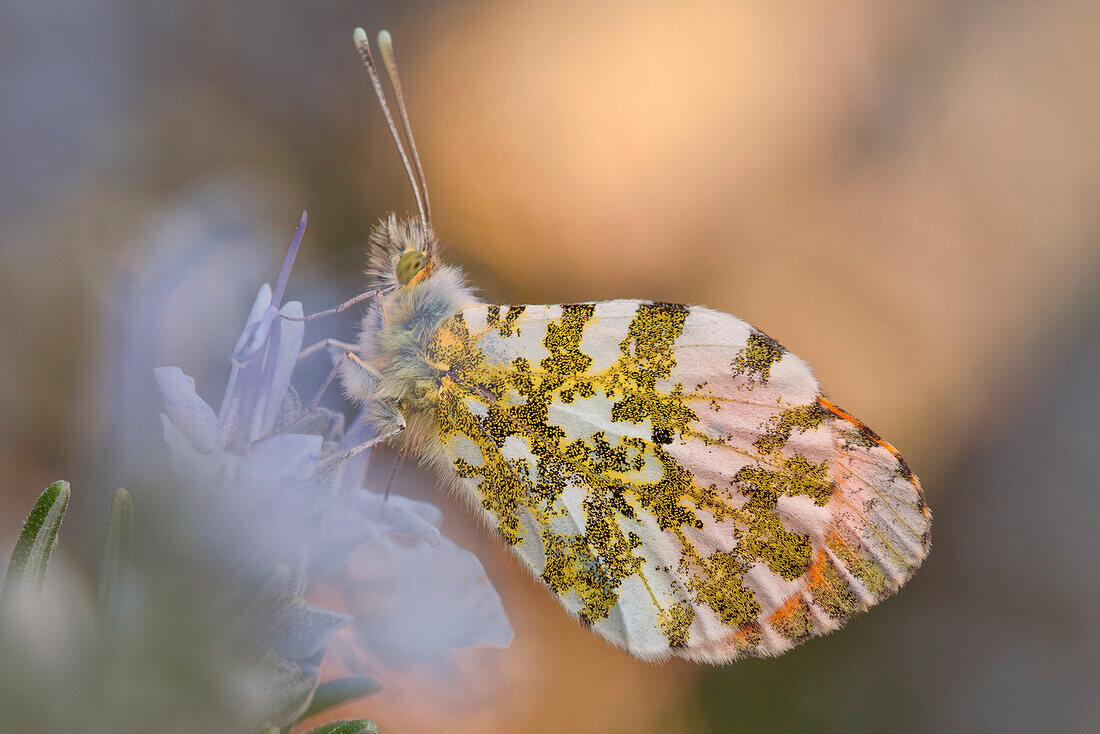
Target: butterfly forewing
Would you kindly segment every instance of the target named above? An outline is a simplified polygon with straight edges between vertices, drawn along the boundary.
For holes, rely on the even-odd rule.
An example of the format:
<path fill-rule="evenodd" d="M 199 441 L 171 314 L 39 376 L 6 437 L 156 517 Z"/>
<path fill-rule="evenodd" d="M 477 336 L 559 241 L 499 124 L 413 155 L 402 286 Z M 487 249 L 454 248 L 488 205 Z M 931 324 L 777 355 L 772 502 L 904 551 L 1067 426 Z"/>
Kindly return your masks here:
<path fill-rule="evenodd" d="M 805 363 L 741 320 L 706 308 L 631 301 L 556 306 L 475 306 L 447 320 L 430 341 L 428 359 L 443 372 L 437 405 L 439 446 L 465 491 L 521 559 L 584 623 L 633 654 L 651 660 L 675 655 L 714 662 L 782 652 L 803 639 L 835 629 L 851 614 L 891 594 L 920 564 L 927 551 L 930 516 L 917 481 L 895 450 L 859 422 L 824 398 Z"/>

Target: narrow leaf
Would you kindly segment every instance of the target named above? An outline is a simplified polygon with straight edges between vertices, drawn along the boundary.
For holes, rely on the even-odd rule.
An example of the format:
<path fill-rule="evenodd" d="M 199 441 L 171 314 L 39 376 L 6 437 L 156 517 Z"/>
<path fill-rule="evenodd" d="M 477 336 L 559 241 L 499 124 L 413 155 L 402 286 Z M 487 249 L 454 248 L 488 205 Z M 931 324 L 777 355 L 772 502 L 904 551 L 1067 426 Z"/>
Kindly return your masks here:
<path fill-rule="evenodd" d="M 378 730 L 377 726 L 373 721 L 366 719 L 357 719 L 355 720 L 344 720 L 330 723 L 314 729 L 306 734 L 378 734 Z"/>
<path fill-rule="evenodd" d="M 69 482 L 59 481 L 50 485 L 40 496 L 26 521 L 12 554 L 3 586 L 0 590 L 0 610 L 9 605 L 17 594 L 29 592 L 34 593 L 40 591 L 44 582 L 49 559 L 56 545 L 58 532 L 70 495 Z"/>
<path fill-rule="evenodd" d="M 372 678 L 366 677 L 347 677 L 325 681 L 318 685 L 311 704 L 301 718 L 308 718 L 326 709 L 357 699 L 372 695 L 380 691 L 382 687 L 380 683 Z"/>
<path fill-rule="evenodd" d="M 98 611 L 101 616 L 106 616 L 119 608 L 123 576 L 131 558 L 133 525 L 131 497 L 126 490 L 119 488 L 114 494 L 111 503 L 104 554 L 102 563 L 98 596 Z"/>

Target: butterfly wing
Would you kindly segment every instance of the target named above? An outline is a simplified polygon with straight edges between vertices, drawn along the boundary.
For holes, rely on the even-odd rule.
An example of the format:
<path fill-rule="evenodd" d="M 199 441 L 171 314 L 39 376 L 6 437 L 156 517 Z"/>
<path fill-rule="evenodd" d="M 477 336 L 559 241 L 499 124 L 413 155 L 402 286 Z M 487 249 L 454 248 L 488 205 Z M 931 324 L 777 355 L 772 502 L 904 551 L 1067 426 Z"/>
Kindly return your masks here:
<path fill-rule="evenodd" d="M 461 488 L 530 569 L 588 626 L 641 659 L 677 657 L 722 663 L 746 655 L 777 655 L 804 639 L 836 629 L 851 615 L 890 595 L 915 571 L 928 551 L 930 517 L 919 483 L 894 448 L 822 396 L 806 364 L 742 320 L 709 309 L 632 301 L 559 306 L 474 306 L 453 317 L 433 336 L 428 357 L 444 371 L 438 402 L 438 455 L 445 460 Z"/>

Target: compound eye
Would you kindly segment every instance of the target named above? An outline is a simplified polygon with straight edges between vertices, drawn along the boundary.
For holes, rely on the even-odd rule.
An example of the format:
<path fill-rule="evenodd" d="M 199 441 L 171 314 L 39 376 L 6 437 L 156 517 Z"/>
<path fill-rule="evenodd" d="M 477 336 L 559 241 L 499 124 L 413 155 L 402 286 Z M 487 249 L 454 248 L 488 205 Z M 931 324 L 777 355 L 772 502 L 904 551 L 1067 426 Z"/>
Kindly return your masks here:
<path fill-rule="evenodd" d="M 429 262 L 427 256 L 422 252 L 414 250 L 410 250 L 403 253 L 396 266 L 396 275 L 399 282 L 403 286 L 407 285 L 422 271 L 428 266 Z"/>

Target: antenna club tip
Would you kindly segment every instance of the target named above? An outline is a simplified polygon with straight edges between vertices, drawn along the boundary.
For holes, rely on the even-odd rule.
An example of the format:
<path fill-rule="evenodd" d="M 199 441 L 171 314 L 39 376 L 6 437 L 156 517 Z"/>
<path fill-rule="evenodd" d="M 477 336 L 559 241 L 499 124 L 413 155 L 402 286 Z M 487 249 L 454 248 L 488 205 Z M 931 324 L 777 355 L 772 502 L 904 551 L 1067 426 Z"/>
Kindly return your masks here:
<path fill-rule="evenodd" d="M 353 32 L 353 41 L 357 47 L 367 42 L 368 37 L 366 31 L 361 27 L 356 27 Z"/>
<path fill-rule="evenodd" d="M 378 32 L 377 41 L 380 46 L 392 45 L 392 36 L 388 30 L 383 29 Z"/>

